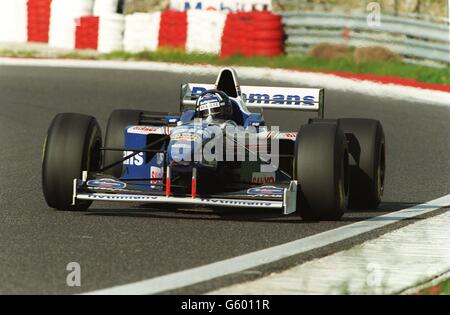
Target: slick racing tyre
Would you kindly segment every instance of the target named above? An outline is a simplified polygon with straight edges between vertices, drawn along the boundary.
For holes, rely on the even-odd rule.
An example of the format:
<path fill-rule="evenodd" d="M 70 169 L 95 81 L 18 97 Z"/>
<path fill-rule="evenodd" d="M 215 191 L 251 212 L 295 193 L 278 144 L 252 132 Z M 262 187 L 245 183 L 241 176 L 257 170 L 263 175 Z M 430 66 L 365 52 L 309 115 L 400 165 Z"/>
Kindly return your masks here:
<path fill-rule="evenodd" d="M 319 124 L 310 124 L 302 126 L 299 131 L 295 146 L 294 170 L 294 178 L 298 181 L 299 187 L 297 197 L 297 209 L 304 220 L 339 220 L 347 209 L 349 192 L 348 150 L 344 133 L 335 123 L 321 123 Z"/>
<path fill-rule="evenodd" d="M 47 136 L 44 143 L 42 171 L 42 184 L 44 196 L 47 203 L 50 207 L 62 210 L 86 210 L 90 205 L 91 201 L 77 201 L 75 205 L 72 205 L 73 191 L 73 183 L 74 179 L 80 179 L 82 175 L 82 171 L 99 171 L 101 162 L 101 155 L 100 150 L 102 142 L 101 131 L 99 125 L 94 117 L 80 114 L 68 113 L 62 113 L 55 116 L 48 130 Z"/>
<path fill-rule="evenodd" d="M 125 128 L 134 125 L 143 125 L 162 126 L 167 125 L 164 119 L 167 115 L 172 115 L 169 113 L 144 111 L 138 110 L 119 109 L 113 111 L 110 115 L 107 125 L 105 136 L 105 148 L 124 148 L 125 142 Z M 111 151 L 105 150 L 103 157 L 103 167 L 105 167 L 123 159 L 123 151 Z M 121 178 L 123 167 L 121 163 L 115 166 L 106 170 L 104 172 L 117 178 Z"/>
<path fill-rule="evenodd" d="M 141 115 L 143 111 L 137 110 L 132 110 L 118 109 L 120 110 L 115 110 L 110 114 L 107 125 L 105 136 L 105 148 L 124 148 L 125 132 L 125 128 L 132 125 L 139 125 Z M 103 167 L 113 164 L 123 158 L 123 151 L 104 151 L 103 160 Z M 105 173 L 118 178 L 122 175 L 122 163 L 106 170 Z"/>
<path fill-rule="evenodd" d="M 375 208 L 379 205 L 384 188 L 385 170 L 386 165 L 385 158 L 385 140 L 383 128 L 379 121 L 370 119 L 346 118 L 338 120 L 339 125 L 346 135 L 350 157 L 350 188 L 349 205 L 353 208 L 357 207 L 366 209 Z"/>

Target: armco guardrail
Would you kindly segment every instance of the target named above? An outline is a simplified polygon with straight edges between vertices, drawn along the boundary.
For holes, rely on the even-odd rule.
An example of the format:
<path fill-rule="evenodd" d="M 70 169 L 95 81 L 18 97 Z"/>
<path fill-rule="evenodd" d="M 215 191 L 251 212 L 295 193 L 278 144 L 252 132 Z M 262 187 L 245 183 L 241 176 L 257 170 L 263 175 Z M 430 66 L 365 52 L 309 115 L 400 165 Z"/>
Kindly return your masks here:
<path fill-rule="evenodd" d="M 282 14 L 286 36 L 286 50 L 287 54 L 303 53 L 316 44 L 324 42 L 344 44 L 356 47 L 372 46 L 376 45 L 383 46 L 397 53 L 406 59 L 413 59 L 417 62 L 427 62 L 431 61 L 450 64 L 449 22 L 439 24 L 410 18 L 382 15 L 378 27 L 367 22 L 367 15 L 363 14 L 352 15 L 326 12 L 287 12 Z"/>

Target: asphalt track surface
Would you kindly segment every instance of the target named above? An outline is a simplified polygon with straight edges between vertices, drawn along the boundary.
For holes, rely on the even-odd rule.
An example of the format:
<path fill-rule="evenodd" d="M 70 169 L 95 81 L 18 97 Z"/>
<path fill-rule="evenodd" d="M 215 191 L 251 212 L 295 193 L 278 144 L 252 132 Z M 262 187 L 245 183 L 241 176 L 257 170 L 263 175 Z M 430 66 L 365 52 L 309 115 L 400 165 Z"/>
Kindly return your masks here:
<path fill-rule="evenodd" d="M 449 149 L 450 120 L 448 108 L 385 98 L 376 98 L 354 93 L 328 90 L 326 94 L 326 117 L 367 117 L 381 120 L 384 126 L 387 144 L 387 181 L 382 205 L 376 211 L 356 210 L 349 211 L 340 222 L 321 222 L 305 223 L 297 216 L 283 216 L 277 211 L 231 209 L 215 211 L 206 209 L 174 210 L 159 208 L 147 208 L 123 204 L 97 203 L 87 212 L 60 212 L 48 208 L 43 198 L 41 188 L 41 165 L 42 145 L 50 121 L 58 112 L 76 112 L 96 115 L 104 131 L 106 121 L 111 110 L 119 108 L 137 108 L 166 111 L 176 111 L 178 107 L 179 87 L 183 81 L 212 83 L 215 78 L 155 72 L 135 72 L 131 71 L 0 66 L 0 142 L 2 149 L 0 171 L 0 293 L 80 293 L 155 277 L 210 263 L 287 242 L 434 199 L 449 193 Z M 201 293 L 208 290 L 284 268 L 296 263 L 343 249 L 384 232 L 383 230 L 332 245 L 326 248 L 268 266 L 175 291 L 175 293 Z M 265 116 L 269 124 L 281 126 L 281 130 L 297 130 L 306 117 L 301 114 L 284 112 L 266 111 Z M 81 265 L 82 287 L 71 288 L 66 285 L 66 264 L 77 261 Z M 240 84 L 287 85 L 261 80 L 245 80 Z M 390 229 L 418 220 L 391 225 Z"/>

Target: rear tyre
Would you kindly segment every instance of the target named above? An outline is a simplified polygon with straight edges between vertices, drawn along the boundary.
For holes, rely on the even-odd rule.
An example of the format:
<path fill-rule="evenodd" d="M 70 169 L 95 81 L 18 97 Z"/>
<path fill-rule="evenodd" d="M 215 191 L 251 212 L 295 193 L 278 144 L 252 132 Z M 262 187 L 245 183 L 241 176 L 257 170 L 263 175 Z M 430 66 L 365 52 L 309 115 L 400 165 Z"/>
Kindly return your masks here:
<path fill-rule="evenodd" d="M 125 128 L 134 125 L 143 125 L 162 126 L 167 125 L 164 119 L 167 116 L 171 113 L 159 112 L 154 112 L 138 110 L 119 109 L 113 111 L 110 115 L 107 125 L 105 136 L 105 147 L 110 148 L 124 148 L 125 142 Z M 123 151 L 104 151 L 103 160 L 103 167 L 113 164 L 123 158 Z M 113 176 L 119 178 L 122 176 L 123 166 L 120 164 L 106 170 L 105 173 Z"/>
<path fill-rule="evenodd" d="M 308 220 L 339 220 L 346 210 L 348 205 L 349 185 L 348 158 L 348 151 L 344 134 L 340 128 L 334 123 L 322 123 L 305 125 L 301 127 L 296 141 L 295 149 L 294 170 L 294 177 L 300 184 L 298 192 L 297 206 L 303 219 Z"/>
<path fill-rule="evenodd" d="M 105 148 L 123 148 L 125 139 L 125 128 L 132 125 L 139 125 L 141 115 L 143 111 L 137 110 L 130 110 L 118 109 L 120 110 L 115 110 L 110 114 L 107 125 L 105 136 Z M 123 158 L 123 151 L 104 151 L 103 160 L 103 167 L 113 164 Z M 106 170 L 105 173 L 118 178 L 122 175 L 122 163 Z"/>
<path fill-rule="evenodd" d="M 339 125 L 346 135 L 350 157 L 350 174 L 351 178 L 349 204 L 353 208 L 357 207 L 366 209 L 375 208 L 379 205 L 384 188 L 385 168 L 385 141 L 384 132 L 381 124 L 378 120 L 368 119 L 347 118 L 343 119 L 339 119 Z"/>
<path fill-rule="evenodd" d="M 77 178 L 81 178 L 82 171 L 98 171 L 101 163 L 101 155 L 100 151 L 102 139 L 100 127 L 94 117 L 80 114 L 68 113 L 63 113 L 55 116 L 48 130 L 47 136 L 44 143 L 42 171 L 42 184 L 44 196 L 47 203 L 50 207 L 62 210 L 86 210 L 90 205 L 91 201 L 77 201 L 75 205 L 72 205 L 73 190 L 73 180 Z"/>

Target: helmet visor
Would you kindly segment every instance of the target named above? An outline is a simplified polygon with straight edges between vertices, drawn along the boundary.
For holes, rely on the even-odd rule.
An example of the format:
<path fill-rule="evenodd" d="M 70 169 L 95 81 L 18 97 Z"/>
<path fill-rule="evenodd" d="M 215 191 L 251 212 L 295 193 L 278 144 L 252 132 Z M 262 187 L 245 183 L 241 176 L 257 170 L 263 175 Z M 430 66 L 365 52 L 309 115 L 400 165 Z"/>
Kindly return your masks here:
<path fill-rule="evenodd" d="M 199 103 L 197 109 L 201 118 L 205 118 L 207 117 L 212 116 L 216 118 L 222 118 L 226 117 L 227 109 L 226 110 L 226 105 L 222 98 L 219 96 L 213 96 L 215 97 L 208 98 L 208 97 L 199 101 Z"/>

